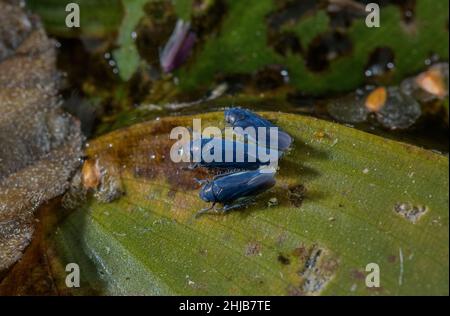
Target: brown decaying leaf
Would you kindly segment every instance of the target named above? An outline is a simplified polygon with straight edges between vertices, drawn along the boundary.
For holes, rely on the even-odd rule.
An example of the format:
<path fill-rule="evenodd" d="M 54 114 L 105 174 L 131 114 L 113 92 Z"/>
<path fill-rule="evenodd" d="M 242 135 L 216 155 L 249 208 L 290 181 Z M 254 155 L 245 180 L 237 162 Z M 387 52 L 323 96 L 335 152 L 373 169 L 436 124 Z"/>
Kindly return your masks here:
<path fill-rule="evenodd" d="M 60 77 L 56 68 L 56 58 L 55 43 L 47 37 L 38 19 L 30 15 L 19 5 L 19 1 L 0 1 L 0 140 L 0 278 L 5 271 L 22 256 L 22 252 L 29 243 L 33 234 L 34 219 L 33 212 L 44 202 L 64 192 L 68 185 L 68 180 L 74 169 L 78 166 L 81 153 L 82 138 L 79 123 L 61 110 L 57 91 Z"/>

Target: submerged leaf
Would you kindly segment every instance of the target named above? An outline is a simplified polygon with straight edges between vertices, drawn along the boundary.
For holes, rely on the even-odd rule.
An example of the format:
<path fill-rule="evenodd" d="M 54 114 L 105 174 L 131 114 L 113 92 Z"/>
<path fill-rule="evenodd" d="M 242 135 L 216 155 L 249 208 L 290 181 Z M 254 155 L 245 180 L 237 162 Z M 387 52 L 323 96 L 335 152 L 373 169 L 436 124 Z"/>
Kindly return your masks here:
<path fill-rule="evenodd" d="M 39 22 L 35 17 L 24 14 L 19 7 L 0 0 L 0 19 L 2 23 L 0 39 L 0 134 L 0 274 L 20 258 L 24 249 L 29 243 L 33 234 L 34 210 L 44 202 L 64 192 L 68 185 L 68 180 L 79 161 L 82 139 L 78 122 L 61 110 L 57 92 L 59 77 L 56 67 L 55 43 L 47 38 Z M 4 22 L 8 29 L 3 28 Z"/>
<path fill-rule="evenodd" d="M 86 153 L 89 160 L 95 161 L 102 171 L 100 182 L 115 180 L 122 192 L 107 204 L 91 196 L 62 223 L 51 240 L 62 261 L 61 266 L 68 262 L 78 262 L 83 271 L 80 289 L 75 289 L 73 293 L 80 294 L 93 290 L 103 294 L 266 295 L 369 294 L 391 295 L 400 294 L 448 294 L 448 188 L 448 158 L 419 148 L 388 140 L 336 124 L 302 116 L 276 113 L 262 113 L 294 137 L 293 149 L 281 161 L 274 188 L 258 197 L 256 204 L 244 209 L 224 214 L 212 214 L 193 220 L 194 213 L 207 205 L 199 198 L 195 177 L 201 179 L 213 175 L 202 169 L 190 171 L 171 161 L 169 151 L 174 141 L 169 139 L 171 128 L 178 126 L 192 127 L 192 118 L 202 118 L 202 127 L 213 126 L 223 127 L 223 113 L 212 113 L 191 117 L 173 117 L 143 123 L 105 135 L 91 142 Z M 365 283 L 366 267 L 370 263 L 379 264 L 381 271 L 381 288 L 368 288 Z M 64 289 L 64 279 L 55 279 Z"/>

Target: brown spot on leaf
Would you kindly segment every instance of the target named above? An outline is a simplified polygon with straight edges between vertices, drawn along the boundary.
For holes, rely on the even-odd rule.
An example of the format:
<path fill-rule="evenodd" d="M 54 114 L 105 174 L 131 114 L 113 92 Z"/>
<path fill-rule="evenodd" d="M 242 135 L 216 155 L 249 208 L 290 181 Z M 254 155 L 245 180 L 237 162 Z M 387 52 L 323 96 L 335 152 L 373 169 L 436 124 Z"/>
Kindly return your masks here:
<path fill-rule="evenodd" d="M 113 132 L 98 138 L 90 143 L 86 152 L 88 159 L 97 159 L 101 172 L 101 184 L 95 196 L 106 202 L 111 201 L 125 194 L 121 179 L 134 178 L 139 182 L 164 180 L 168 182 L 169 197 L 176 198 L 176 192 L 196 190 L 199 186 L 193 178 L 204 179 L 210 177 L 215 174 L 203 168 L 197 168 L 193 170 L 186 170 L 188 163 L 174 163 L 170 156 L 171 149 L 176 140 L 170 139 L 169 134 L 174 127 L 183 126 L 188 127 L 193 121 L 180 118 L 163 119 L 156 121 L 151 121 Z"/>
<path fill-rule="evenodd" d="M 302 54 L 303 50 L 300 41 L 298 37 L 294 32 L 285 31 L 278 34 L 269 35 L 269 42 L 277 53 L 283 56 L 287 56 L 289 53 L 294 54 Z"/>
<path fill-rule="evenodd" d="M 397 259 L 397 256 L 395 255 L 392 255 L 388 256 L 388 262 L 391 263 L 395 263 Z"/>
<path fill-rule="evenodd" d="M 290 259 L 287 257 L 281 254 L 279 254 L 277 258 L 277 259 L 281 264 L 285 265 L 289 265 L 290 263 Z"/>
<path fill-rule="evenodd" d="M 306 260 L 306 258 L 308 251 L 306 247 L 305 246 L 302 246 L 295 248 L 293 252 L 293 255 L 298 257 L 302 259 L 300 260 Z"/>
<path fill-rule="evenodd" d="M 329 66 L 331 62 L 351 52 L 352 44 L 349 38 L 344 33 L 335 31 L 335 32 L 326 33 L 319 36 L 314 39 L 308 48 L 306 55 L 306 65 L 311 71 L 318 72 L 325 71 Z"/>
<path fill-rule="evenodd" d="M 283 66 L 279 65 L 267 65 L 256 73 L 254 77 L 255 87 L 260 90 L 271 90 L 279 87 L 286 83 L 288 79 L 287 74 L 287 70 Z"/>
<path fill-rule="evenodd" d="M 351 277 L 358 280 L 364 280 L 366 278 L 366 274 L 362 271 L 355 269 L 350 272 Z"/>
<path fill-rule="evenodd" d="M 304 186 L 300 184 L 301 185 L 293 185 L 288 187 L 288 199 L 291 204 L 295 207 L 301 207 L 303 201 L 305 197 L 307 191 L 305 187 Z"/>
<path fill-rule="evenodd" d="M 247 256 L 251 256 L 260 255 L 261 253 L 261 246 L 259 243 L 255 242 L 251 242 L 247 244 L 245 251 L 245 255 Z"/>

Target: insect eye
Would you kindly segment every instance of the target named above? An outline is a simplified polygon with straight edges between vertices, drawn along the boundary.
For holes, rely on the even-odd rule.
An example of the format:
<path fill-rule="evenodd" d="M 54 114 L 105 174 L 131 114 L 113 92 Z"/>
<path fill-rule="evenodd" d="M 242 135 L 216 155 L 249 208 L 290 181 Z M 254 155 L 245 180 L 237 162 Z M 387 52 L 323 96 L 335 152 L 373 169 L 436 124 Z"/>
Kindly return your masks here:
<path fill-rule="evenodd" d="M 231 109 L 225 112 L 225 120 L 230 124 L 234 124 L 238 121 L 245 119 L 246 115 L 245 114 L 242 110 L 238 109 Z"/>
<path fill-rule="evenodd" d="M 225 117 L 226 122 L 230 124 L 234 124 L 235 120 L 235 116 L 233 114 L 229 113 L 227 113 Z"/>

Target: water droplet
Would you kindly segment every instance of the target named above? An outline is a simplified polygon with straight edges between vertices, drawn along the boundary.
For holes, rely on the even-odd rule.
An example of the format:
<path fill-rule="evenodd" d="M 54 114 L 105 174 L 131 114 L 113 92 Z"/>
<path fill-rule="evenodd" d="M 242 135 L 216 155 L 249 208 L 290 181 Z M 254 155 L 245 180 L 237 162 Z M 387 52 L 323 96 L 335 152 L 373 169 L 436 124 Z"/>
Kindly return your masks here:
<path fill-rule="evenodd" d="M 407 129 L 413 125 L 421 115 L 421 106 L 414 98 L 401 92 L 399 88 L 393 87 L 388 88 L 388 97 L 384 107 L 376 113 L 378 121 L 385 127 L 393 130 L 396 129 Z"/>
<path fill-rule="evenodd" d="M 358 123 L 366 121 L 369 112 L 366 108 L 364 102 L 364 98 L 354 93 L 349 94 L 349 95 L 332 100 L 328 103 L 327 108 L 330 115 L 337 120 L 348 123 Z"/>

